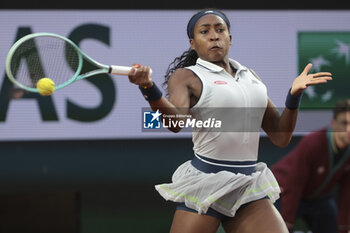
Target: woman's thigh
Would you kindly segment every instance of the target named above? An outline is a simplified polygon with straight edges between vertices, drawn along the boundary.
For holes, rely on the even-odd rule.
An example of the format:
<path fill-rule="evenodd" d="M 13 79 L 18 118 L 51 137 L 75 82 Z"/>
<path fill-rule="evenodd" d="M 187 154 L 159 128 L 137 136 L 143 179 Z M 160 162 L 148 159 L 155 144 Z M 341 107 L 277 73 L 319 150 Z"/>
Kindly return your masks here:
<path fill-rule="evenodd" d="M 220 220 L 214 217 L 206 215 L 200 215 L 196 213 L 182 210 L 176 210 L 170 231 L 170 233 L 216 233 L 220 225 Z"/>
<path fill-rule="evenodd" d="M 264 233 L 288 233 L 288 230 L 281 216 L 277 210 L 269 199 L 260 199 L 262 200 L 255 201 L 249 204 L 242 209 L 240 209 L 232 219 L 223 223 L 223 227 L 226 233 L 257 233 L 255 232 Z"/>

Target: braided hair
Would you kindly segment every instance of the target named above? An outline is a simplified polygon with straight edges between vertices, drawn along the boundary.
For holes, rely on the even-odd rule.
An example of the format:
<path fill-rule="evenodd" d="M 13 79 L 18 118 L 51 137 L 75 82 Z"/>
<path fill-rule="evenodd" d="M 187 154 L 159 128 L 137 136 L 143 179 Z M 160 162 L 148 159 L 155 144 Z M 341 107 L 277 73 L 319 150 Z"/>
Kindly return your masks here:
<path fill-rule="evenodd" d="M 164 77 L 165 77 L 165 81 L 163 83 L 163 87 L 167 92 L 168 88 L 168 82 L 171 76 L 174 72 L 176 69 L 190 66 L 195 65 L 198 58 L 198 55 L 196 51 L 190 48 L 186 51 L 180 56 L 175 58 L 173 62 L 169 64 L 168 68 Z"/>

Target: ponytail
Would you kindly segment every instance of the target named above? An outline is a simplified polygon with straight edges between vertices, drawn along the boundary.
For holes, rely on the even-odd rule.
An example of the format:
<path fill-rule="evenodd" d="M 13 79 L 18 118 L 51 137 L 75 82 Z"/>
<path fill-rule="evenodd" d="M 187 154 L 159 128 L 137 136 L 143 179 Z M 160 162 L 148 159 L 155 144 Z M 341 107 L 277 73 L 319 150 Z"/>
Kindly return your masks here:
<path fill-rule="evenodd" d="M 173 62 L 169 64 L 168 68 L 164 77 L 165 77 L 165 81 L 163 83 L 163 87 L 167 92 L 168 90 L 168 82 L 171 76 L 174 72 L 177 69 L 186 67 L 190 66 L 195 65 L 198 58 L 197 52 L 194 50 L 190 48 L 190 49 L 184 52 L 183 53 L 181 56 L 175 58 Z"/>

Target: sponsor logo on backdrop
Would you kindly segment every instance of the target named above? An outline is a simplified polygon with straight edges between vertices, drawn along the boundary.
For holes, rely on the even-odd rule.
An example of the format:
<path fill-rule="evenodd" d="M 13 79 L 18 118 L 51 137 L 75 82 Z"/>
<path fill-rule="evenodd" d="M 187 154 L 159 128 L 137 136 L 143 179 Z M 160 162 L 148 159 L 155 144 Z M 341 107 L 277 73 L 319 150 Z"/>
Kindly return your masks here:
<path fill-rule="evenodd" d="M 101 95 L 101 100 L 98 106 L 92 107 L 87 107 L 67 99 L 66 104 L 66 118 L 79 122 L 96 122 L 104 119 L 110 114 L 115 106 L 116 100 L 116 88 L 114 83 L 108 74 L 100 74 L 84 80 L 84 82 L 89 82 Z M 55 122 L 59 123 L 58 108 L 52 96 L 45 96 L 45 97 L 35 93 L 29 93 L 20 89 L 10 82 L 4 72 L 3 78 L 0 81 L 0 122 L 6 122 L 10 104 L 13 101 L 21 99 L 33 100 L 38 102 L 38 109 L 32 110 L 40 112 L 41 120 L 44 122 Z M 110 26 L 94 23 L 77 25 L 69 35 L 65 35 L 79 46 L 83 42 L 86 40 L 93 40 L 97 43 L 100 43 L 109 46 L 111 39 Z M 29 26 L 17 27 L 17 30 L 14 41 L 18 40 L 24 36 L 36 32 L 33 28 Z M 81 73 L 83 73 L 98 68 L 84 60 Z M 29 74 L 32 74 L 30 64 L 28 59 L 22 59 L 22 60 L 20 65 L 27 68 Z M 44 72 L 47 68 L 44 63 L 36 65 Z M 43 76 L 46 76 L 45 71 Z M 64 77 L 68 79 L 70 77 Z"/>
<path fill-rule="evenodd" d="M 298 48 L 299 74 L 303 70 L 307 63 L 312 63 L 313 66 L 310 72 L 332 72 L 333 80 L 327 83 L 314 86 L 309 86 L 304 93 L 301 105 L 301 109 L 331 109 L 339 99 L 349 97 L 350 77 L 350 32 L 298 32 Z"/>

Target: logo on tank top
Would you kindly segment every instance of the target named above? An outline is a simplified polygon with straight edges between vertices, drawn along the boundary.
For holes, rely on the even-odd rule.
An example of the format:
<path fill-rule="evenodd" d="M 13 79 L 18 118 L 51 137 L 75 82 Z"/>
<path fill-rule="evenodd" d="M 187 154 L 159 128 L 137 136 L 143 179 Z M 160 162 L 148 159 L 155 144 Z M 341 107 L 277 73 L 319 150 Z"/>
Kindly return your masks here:
<path fill-rule="evenodd" d="M 223 85 L 229 84 L 225 81 L 219 81 L 221 80 L 217 81 L 214 81 L 214 84 Z"/>

